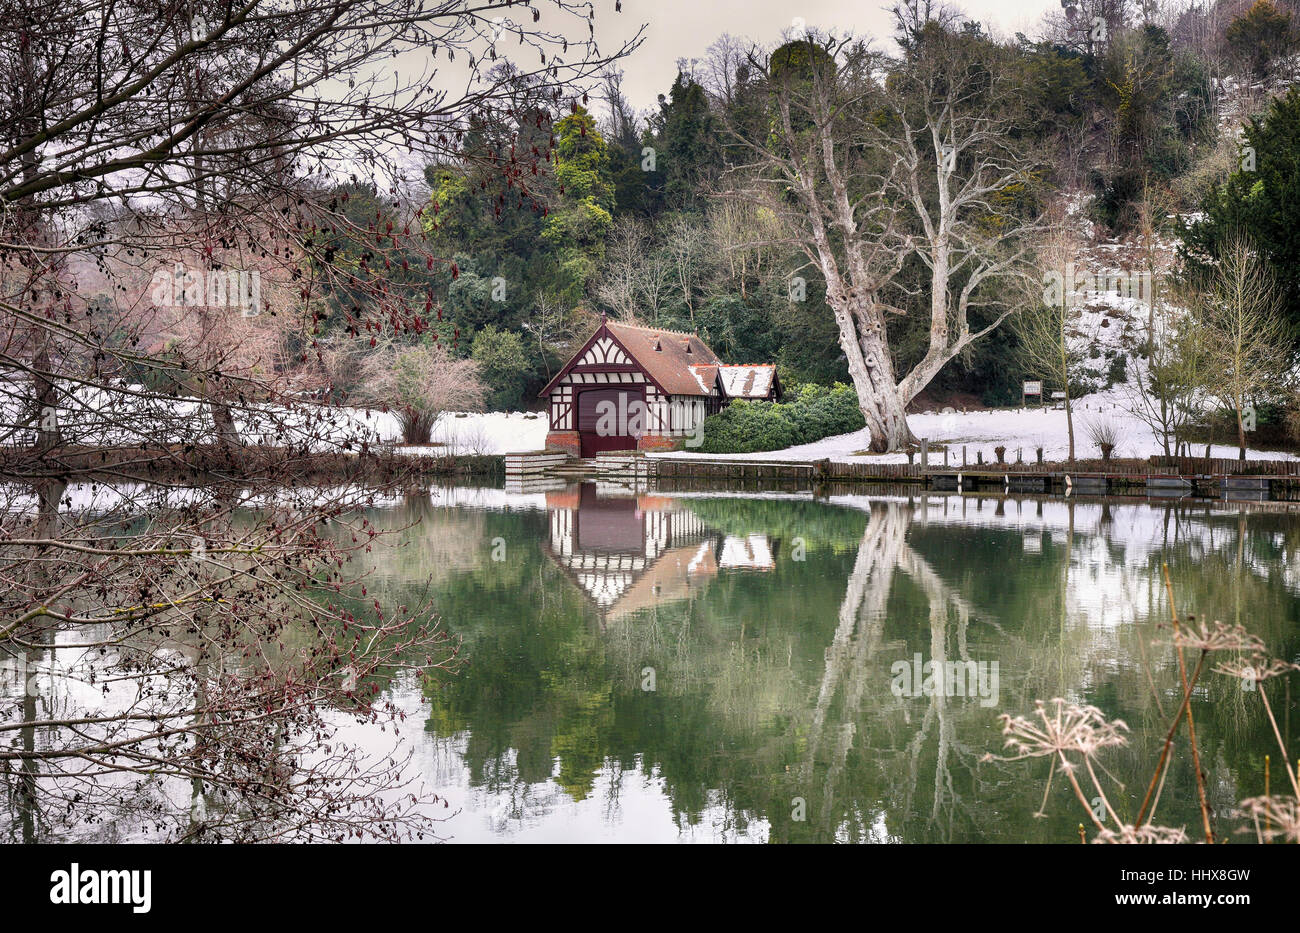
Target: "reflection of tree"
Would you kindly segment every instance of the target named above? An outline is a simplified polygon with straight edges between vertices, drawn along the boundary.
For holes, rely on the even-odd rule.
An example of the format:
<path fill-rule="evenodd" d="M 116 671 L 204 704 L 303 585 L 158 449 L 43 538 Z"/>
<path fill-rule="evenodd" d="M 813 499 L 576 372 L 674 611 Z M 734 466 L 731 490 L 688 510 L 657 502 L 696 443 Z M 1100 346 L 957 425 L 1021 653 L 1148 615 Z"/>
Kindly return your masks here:
<path fill-rule="evenodd" d="M 547 523 L 543 515 L 481 512 L 481 535 L 506 537 L 510 559 L 459 570 L 440 583 L 434 600 L 465 644 L 470 666 L 429 693 L 434 705 L 427 728 L 462 758 L 505 830 L 596 792 L 607 819 L 618 820 L 626 781 L 652 775 L 661 781 L 682 830 L 703 821 L 714 833 L 753 833 L 779 841 L 845 839 L 1060 841 L 1072 839 L 1078 814 L 1049 800 L 1046 820 L 1023 820 L 1041 804 L 1041 778 L 977 761 L 1001 745 L 995 714 L 1023 707 L 1044 691 L 1077 695 L 1127 719 L 1135 730 L 1133 757 L 1116 756 L 1117 774 L 1149 777 L 1145 711 L 1175 686 L 1171 656 L 1156 647 L 1143 662 L 1160 602 L 1106 603 L 1105 628 L 1088 614 L 1100 585 L 1136 586 L 1148 551 L 1187 575 L 1189 601 L 1227 610 L 1237 603 L 1215 579 L 1239 572 L 1241 602 L 1278 615 L 1265 626 L 1294 649 L 1286 624 L 1296 613 L 1283 571 L 1300 543 L 1284 517 L 1252 516 L 1242 547 L 1237 517 L 1171 506 L 1179 538 L 1162 546 L 1163 515 L 1144 506 L 1112 505 L 1109 523 L 1094 504 L 1005 500 L 873 501 L 862 511 L 817 503 L 715 499 L 683 500 L 713 528 L 786 537 L 771 573 L 720 573 L 688 600 L 651 606 L 600 629 L 597 614 L 580 590 L 541 551 Z M 997 708 L 943 695 L 899 698 L 889 694 L 890 664 L 917 653 L 932 661 L 999 660 L 1001 698 Z M 1215 754 L 1214 776 L 1239 783 L 1252 764 L 1259 722 L 1197 700 L 1197 728 Z M 1192 777 L 1182 765 L 1171 770 L 1162 813 L 1174 822 Z M 806 561 L 789 556 L 805 515 L 825 536 L 809 536 Z M 641 670 L 655 667 L 657 691 L 641 691 Z M 793 797 L 807 800 L 807 822 L 792 820 Z"/>
<path fill-rule="evenodd" d="M 872 503 L 868 522 L 848 582 L 817 694 L 800 779 L 805 784 L 815 781 L 819 754 L 825 744 L 830 747 L 821 793 L 821 832 L 831 838 L 839 833 L 834 797 L 855 741 L 868 688 L 888 683 L 879 663 L 895 570 L 902 570 L 924 595 L 928 607 L 929 659 L 938 666 L 949 660 L 949 628 L 955 626 L 956 656 L 970 662 L 966 632 L 976 611 L 965 599 L 938 576 L 927 561 L 907 544 L 907 535 L 915 514 L 911 503 L 885 501 Z M 907 776 L 901 789 L 905 812 L 911 812 L 918 783 L 921 751 L 933 732 L 937 745 L 934 764 L 934 788 L 929 823 L 940 823 L 941 812 L 961 802 L 949 771 L 951 758 L 969 768 L 983 751 L 959 741 L 948 698 L 939 692 L 932 695 L 914 736 L 905 745 Z M 839 722 L 831 728 L 827 722 L 833 699 L 838 698 Z M 901 658 L 891 654 L 890 661 Z"/>
<path fill-rule="evenodd" d="M 854 566 L 849 576 L 833 639 L 826 651 L 826 663 L 816 701 L 804 767 L 805 775 L 809 775 L 818 751 L 830 704 L 837 692 L 846 684 L 849 692 L 843 708 L 850 714 L 856 712 L 867 678 L 862 675 L 866 663 L 876 652 L 893 574 L 898 565 L 910 516 L 906 519 L 895 503 L 881 503 L 873 509 L 859 546 Z M 841 740 L 840 745 L 847 754 L 847 748 Z"/>
<path fill-rule="evenodd" d="M 417 600 L 411 610 L 358 604 L 346 564 L 353 547 L 321 539 L 314 522 L 286 505 L 217 493 L 200 501 L 207 538 L 176 540 L 174 523 L 185 509 L 169 505 L 165 491 L 119 491 L 126 502 L 153 501 L 155 508 L 132 513 L 127 508 L 58 510 L 65 486 L 37 484 L 31 531 L 9 529 L 12 555 L 6 565 L 6 620 L 0 634 L 0 767 L 10 812 L 0 813 L 0 836 L 22 841 L 118 841 L 131 837 L 193 841 L 338 840 L 346 836 L 404 838 L 406 829 L 431 831 L 431 799 L 402 778 L 399 760 L 369 755 L 339 736 L 350 723 L 377 724 L 397 715 L 379 692 L 394 675 L 407 676 L 442 652 L 444 641 Z M 330 530 L 356 542 L 363 528 L 342 519 Z M 187 562 L 159 559 L 180 545 L 192 556 Z M 134 580 L 105 574 L 115 567 L 133 568 Z"/>

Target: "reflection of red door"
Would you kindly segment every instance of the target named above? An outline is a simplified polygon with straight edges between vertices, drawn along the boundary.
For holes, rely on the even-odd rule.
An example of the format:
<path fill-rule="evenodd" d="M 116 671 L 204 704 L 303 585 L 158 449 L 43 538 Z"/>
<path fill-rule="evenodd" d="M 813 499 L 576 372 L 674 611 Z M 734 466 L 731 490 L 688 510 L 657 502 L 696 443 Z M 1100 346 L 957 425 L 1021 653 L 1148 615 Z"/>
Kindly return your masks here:
<path fill-rule="evenodd" d="M 600 498 L 593 484 L 583 484 L 580 493 L 579 508 L 575 514 L 575 545 L 580 552 L 607 552 L 641 554 L 646 548 L 644 523 L 635 498 Z"/>
<path fill-rule="evenodd" d="M 604 388 L 583 390 L 578 396 L 578 429 L 580 433 L 581 457 L 591 457 L 602 451 L 631 450 L 637 447 L 637 437 L 628 432 L 634 429 L 644 430 L 644 388 Z"/>

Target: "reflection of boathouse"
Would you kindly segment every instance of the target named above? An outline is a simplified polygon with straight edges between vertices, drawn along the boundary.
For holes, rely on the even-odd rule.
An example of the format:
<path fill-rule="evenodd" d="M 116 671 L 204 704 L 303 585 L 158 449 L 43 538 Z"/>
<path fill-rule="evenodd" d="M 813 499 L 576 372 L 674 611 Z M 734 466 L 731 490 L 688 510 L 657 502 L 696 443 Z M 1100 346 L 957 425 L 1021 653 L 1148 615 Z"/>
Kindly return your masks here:
<path fill-rule="evenodd" d="M 704 525 L 698 516 L 675 499 L 649 494 L 634 495 L 623 489 L 599 490 L 595 484 L 588 484 L 547 494 L 550 528 L 548 552 L 595 604 L 605 619 L 618 618 L 647 607 L 685 599 L 715 576 L 721 567 L 768 569 L 774 564 L 766 536 L 753 535 L 742 538 L 726 538 Z"/>

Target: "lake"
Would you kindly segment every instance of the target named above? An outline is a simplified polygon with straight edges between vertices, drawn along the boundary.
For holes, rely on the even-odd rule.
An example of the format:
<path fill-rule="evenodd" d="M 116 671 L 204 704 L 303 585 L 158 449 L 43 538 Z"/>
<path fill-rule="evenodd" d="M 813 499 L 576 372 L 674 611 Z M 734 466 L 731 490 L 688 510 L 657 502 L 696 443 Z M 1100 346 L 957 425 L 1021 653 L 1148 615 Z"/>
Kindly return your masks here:
<path fill-rule="evenodd" d="M 537 492 L 461 487 L 414 493 L 366 516 L 394 532 L 392 545 L 373 550 L 371 594 L 383 604 L 433 599 L 447 630 L 461 640 L 462 668 L 422 686 L 412 677 L 384 688 L 408 718 L 398 736 L 350 726 L 346 734 L 379 754 L 394 747 L 412 755 L 411 769 L 445 799 L 443 836 L 457 842 L 627 841 L 774 842 L 1077 842 L 1082 809 L 1058 776 L 1044 802 L 1049 762 L 984 760 L 1003 746 L 999 713 L 1030 713 L 1037 698 L 1092 704 L 1129 726 L 1129 744 L 1101 758 L 1123 790 L 1111 801 L 1127 820 L 1135 816 L 1181 694 L 1160 565 L 1168 563 L 1179 610 L 1246 626 L 1276 657 L 1296 658 L 1300 531 L 1296 514 L 1221 503 L 922 495 L 636 492 L 613 485 L 557 486 Z M 1191 703 L 1218 831 L 1239 842 L 1236 801 L 1263 792 L 1263 755 L 1278 752 L 1259 703 L 1237 680 L 1207 673 Z M 1200 818 L 1187 740 L 1180 735 L 1155 822 L 1197 830 Z M 925 689 L 935 662 L 969 674 L 961 691 Z M 1294 705 L 1281 677 L 1269 693 L 1288 740 Z"/>

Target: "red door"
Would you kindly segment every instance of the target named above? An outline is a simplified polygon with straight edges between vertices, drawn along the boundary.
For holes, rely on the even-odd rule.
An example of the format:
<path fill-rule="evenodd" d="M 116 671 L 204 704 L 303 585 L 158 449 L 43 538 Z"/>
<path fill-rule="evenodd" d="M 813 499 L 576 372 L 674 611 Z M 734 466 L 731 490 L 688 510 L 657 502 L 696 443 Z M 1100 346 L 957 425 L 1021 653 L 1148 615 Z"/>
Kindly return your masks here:
<path fill-rule="evenodd" d="M 582 458 L 591 457 L 602 451 L 636 450 L 638 434 L 644 432 L 644 388 L 619 388 L 585 389 L 578 396 L 578 426 Z"/>

